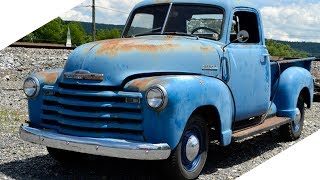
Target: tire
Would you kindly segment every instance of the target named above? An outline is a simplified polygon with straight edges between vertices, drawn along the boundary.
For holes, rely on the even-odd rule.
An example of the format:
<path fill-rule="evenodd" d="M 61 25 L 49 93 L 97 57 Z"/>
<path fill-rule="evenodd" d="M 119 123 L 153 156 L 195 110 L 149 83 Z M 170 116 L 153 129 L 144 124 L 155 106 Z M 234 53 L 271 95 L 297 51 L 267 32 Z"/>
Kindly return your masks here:
<path fill-rule="evenodd" d="M 83 158 L 83 154 L 76 152 L 69 151 L 47 147 L 47 150 L 50 156 L 54 159 L 60 163 L 64 165 L 68 165 L 73 164 L 80 162 Z"/>
<path fill-rule="evenodd" d="M 190 118 L 187 124 L 183 134 L 180 141 L 178 145 L 166 163 L 166 168 L 169 172 L 169 176 L 173 179 L 196 179 L 200 174 L 205 164 L 207 157 L 209 139 L 208 136 L 208 130 L 207 125 L 204 119 L 200 116 L 195 115 Z M 186 145 L 187 147 L 188 142 L 198 142 L 199 146 L 198 151 L 193 149 L 189 147 L 189 158 L 187 155 L 187 150 Z M 193 139 L 197 137 L 197 140 Z M 193 147 L 195 146 L 190 146 Z"/>
<path fill-rule="evenodd" d="M 299 139 L 301 135 L 303 129 L 305 112 L 304 101 L 304 99 L 300 96 L 297 103 L 297 109 L 296 107 L 297 114 L 300 113 L 300 116 L 296 116 L 296 119 L 292 121 L 288 124 L 284 125 L 280 127 L 280 134 L 283 139 L 287 141 L 293 141 Z"/>

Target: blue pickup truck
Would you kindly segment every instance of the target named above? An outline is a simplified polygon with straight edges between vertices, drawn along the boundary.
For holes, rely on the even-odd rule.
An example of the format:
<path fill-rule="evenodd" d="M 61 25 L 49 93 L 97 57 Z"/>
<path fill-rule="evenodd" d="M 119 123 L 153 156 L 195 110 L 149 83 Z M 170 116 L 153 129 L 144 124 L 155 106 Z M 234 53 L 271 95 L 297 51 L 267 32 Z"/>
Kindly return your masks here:
<path fill-rule="evenodd" d="M 60 161 L 74 161 L 82 154 L 87 154 L 138 160 L 162 160 L 168 172 L 178 179 L 193 179 L 198 177 L 206 162 L 209 144 L 213 142 L 225 147 L 233 142 L 279 127 L 280 135 L 287 140 L 295 140 L 300 137 L 304 122 L 305 108 L 312 106 L 314 90 L 314 80 L 311 74 L 311 64 L 316 58 L 295 59 L 275 58 L 270 56 L 266 47 L 260 12 L 252 5 L 243 1 L 233 0 L 147 0 L 136 5 L 129 17 L 121 38 L 88 43 L 75 49 L 68 59 L 64 68 L 35 73 L 25 80 L 24 91 L 28 98 L 29 116 L 28 125 L 20 127 L 20 137 L 27 141 L 46 146 L 50 155 Z"/>

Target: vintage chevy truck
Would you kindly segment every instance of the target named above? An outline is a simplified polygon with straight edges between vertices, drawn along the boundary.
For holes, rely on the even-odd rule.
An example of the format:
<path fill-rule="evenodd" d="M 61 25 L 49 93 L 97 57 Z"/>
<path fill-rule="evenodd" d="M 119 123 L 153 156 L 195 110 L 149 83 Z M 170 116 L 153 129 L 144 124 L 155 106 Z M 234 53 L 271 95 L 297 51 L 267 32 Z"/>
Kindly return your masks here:
<path fill-rule="evenodd" d="M 28 125 L 20 128 L 21 139 L 46 146 L 50 155 L 60 161 L 73 161 L 80 157 L 80 153 L 120 158 L 143 160 L 162 160 L 169 173 L 179 179 L 193 179 L 198 177 L 206 162 L 209 143 L 215 142 L 222 146 L 226 146 L 235 141 L 279 127 L 281 136 L 288 140 L 297 140 L 301 134 L 304 119 L 305 107 L 310 108 L 313 102 L 314 80 L 310 72 L 313 58 L 298 59 L 272 58 L 267 51 L 260 12 L 254 6 L 244 1 L 232 0 L 147 0 L 136 5 L 129 17 L 121 39 L 99 41 L 83 45 L 74 50 L 68 59 L 63 69 L 35 73 L 25 80 L 24 91 L 28 98 L 29 116 Z"/>

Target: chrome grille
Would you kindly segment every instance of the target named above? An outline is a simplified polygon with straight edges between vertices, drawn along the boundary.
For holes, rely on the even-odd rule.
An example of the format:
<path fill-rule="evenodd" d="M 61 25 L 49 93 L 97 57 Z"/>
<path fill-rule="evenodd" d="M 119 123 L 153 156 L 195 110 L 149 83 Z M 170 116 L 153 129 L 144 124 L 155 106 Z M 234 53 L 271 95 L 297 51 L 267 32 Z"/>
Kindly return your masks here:
<path fill-rule="evenodd" d="M 48 129 L 52 129 L 64 134 L 85 137 L 110 138 L 124 139 L 129 140 L 144 141 L 142 124 L 143 118 L 141 114 L 142 108 L 140 101 L 142 94 L 135 92 L 113 91 L 117 89 L 113 87 L 108 90 L 108 87 L 86 86 L 59 83 L 59 87 L 48 86 L 44 86 L 43 93 L 44 91 L 41 118 L 42 122 L 41 127 Z M 126 103 L 126 98 L 130 98 L 139 99 L 138 103 Z"/>

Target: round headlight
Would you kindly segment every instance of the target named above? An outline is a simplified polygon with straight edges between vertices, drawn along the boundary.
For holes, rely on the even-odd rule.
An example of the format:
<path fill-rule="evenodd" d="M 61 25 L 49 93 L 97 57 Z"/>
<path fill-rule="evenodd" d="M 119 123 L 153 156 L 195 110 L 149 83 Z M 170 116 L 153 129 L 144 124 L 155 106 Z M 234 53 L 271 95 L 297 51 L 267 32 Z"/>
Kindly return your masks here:
<path fill-rule="evenodd" d="M 23 88 L 24 92 L 28 98 L 32 98 L 37 96 L 39 92 L 40 88 L 40 85 L 38 79 L 34 77 L 30 77 L 28 78 L 24 81 Z"/>
<path fill-rule="evenodd" d="M 164 109 L 166 106 L 168 99 L 166 90 L 161 86 L 159 84 L 148 89 L 146 93 L 146 99 L 149 106 L 154 109 L 159 111 Z"/>

